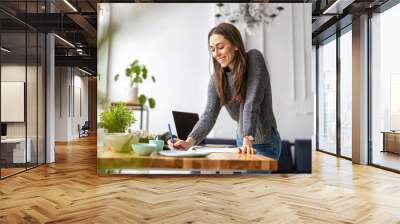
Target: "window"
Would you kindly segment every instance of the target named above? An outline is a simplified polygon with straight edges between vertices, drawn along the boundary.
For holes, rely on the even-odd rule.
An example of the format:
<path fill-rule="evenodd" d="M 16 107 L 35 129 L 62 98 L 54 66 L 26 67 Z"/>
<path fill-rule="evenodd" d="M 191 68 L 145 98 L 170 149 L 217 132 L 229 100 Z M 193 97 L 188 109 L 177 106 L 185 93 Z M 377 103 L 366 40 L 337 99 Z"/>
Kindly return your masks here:
<path fill-rule="evenodd" d="M 352 38 L 351 25 L 348 31 L 340 36 L 340 123 L 340 154 L 345 157 L 352 158 Z"/>
<path fill-rule="evenodd" d="M 45 163 L 45 60 L 46 56 L 45 49 L 45 34 L 29 26 L 7 14 L 0 12 L 0 17 L 9 22 L 0 24 L 0 41 L 1 53 L 0 62 L 1 100 L 4 96 L 13 94 L 20 101 L 12 102 L 7 102 L 3 100 L 0 106 L 1 114 L 7 115 L 1 118 L 2 127 L 6 128 L 2 132 L 2 144 L 0 144 L 0 178 L 4 178 L 11 175 L 18 173 Z M 1 1 L 0 6 L 19 6 L 17 7 L 11 7 L 21 13 L 38 13 L 42 12 L 41 5 L 44 5 L 45 1 L 23 2 L 5 2 Z M 11 106 L 19 109 L 13 111 Z"/>
<path fill-rule="evenodd" d="M 318 149 L 332 153 L 336 153 L 336 41 L 334 36 L 331 41 L 319 46 L 318 51 L 318 81 L 319 79 L 318 88 L 318 99 L 319 103 L 318 114 L 319 118 L 318 127 Z"/>
<path fill-rule="evenodd" d="M 370 101 L 371 107 L 370 115 L 372 124 L 371 123 L 372 152 L 371 156 L 373 164 L 397 170 L 400 170 L 400 149 L 400 136 L 400 65 L 399 61 L 400 43 L 400 33 L 398 30 L 398 23 L 400 20 L 400 6 L 399 4 L 379 14 L 375 14 L 371 19 L 371 74 L 371 97 Z M 389 144 L 394 147 L 389 149 Z"/>

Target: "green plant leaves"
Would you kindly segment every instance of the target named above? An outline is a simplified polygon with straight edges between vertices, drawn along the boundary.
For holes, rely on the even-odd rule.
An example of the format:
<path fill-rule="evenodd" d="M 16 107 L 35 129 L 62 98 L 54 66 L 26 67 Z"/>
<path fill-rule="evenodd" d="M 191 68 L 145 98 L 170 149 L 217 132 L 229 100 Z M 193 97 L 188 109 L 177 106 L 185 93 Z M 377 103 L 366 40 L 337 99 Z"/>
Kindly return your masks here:
<path fill-rule="evenodd" d="M 126 68 L 125 71 L 125 73 L 127 77 L 131 77 L 132 72 L 130 68 Z"/>
<path fill-rule="evenodd" d="M 141 69 L 140 66 L 136 66 L 138 65 L 131 67 L 131 71 L 137 75 L 139 75 L 141 73 Z"/>
<path fill-rule="evenodd" d="M 143 82 L 142 78 L 138 75 L 136 75 L 134 79 L 133 77 L 133 82 L 135 83 L 139 83 L 138 84 Z"/>
<path fill-rule="evenodd" d="M 139 62 L 138 60 L 134 60 L 131 64 L 130 66 L 133 67 L 137 66 Z"/>
<path fill-rule="evenodd" d="M 144 66 L 143 65 L 142 71 L 142 75 L 143 79 L 147 79 L 147 74 L 148 72 L 146 67 Z"/>
<path fill-rule="evenodd" d="M 154 98 L 150 97 L 148 100 L 149 104 L 149 106 L 151 109 L 155 108 L 155 102 Z"/>
<path fill-rule="evenodd" d="M 132 87 L 136 85 L 137 86 L 147 79 L 148 75 L 148 70 L 146 66 L 142 64 L 139 63 L 139 60 L 134 60 L 125 71 L 126 76 L 130 79 L 130 86 Z M 147 99 L 146 95 L 142 94 L 143 95 L 140 95 L 138 99 L 140 104 L 143 105 L 146 103 Z M 148 100 L 150 108 L 154 108 L 156 104 L 154 98 L 149 98 Z M 114 76 L 114 81 L 117 81 L 119 78 L 119 74 L 118 74 Z M 155 77 L 151 75 L 151 79 L 154 84 L 156 81 Z"/>
<path fill-rule="evenodd" d="M 138 100 L 140 104 L 140 105 L 144 105 L 146 101 L 147 97 L 143 94 L 141 94 L 138 99 Z"/>
<path fill-rule="evenodd" d="M 133 111 L 128 109 L 123 103 L 119 103 L 117 104 L 112 106 L 100 114 L 100 118 L 99 127 L 107 129 L 109 133 L 116 133 L 125 132 L 126 129 L 136 121 L 134 117 Z"/>

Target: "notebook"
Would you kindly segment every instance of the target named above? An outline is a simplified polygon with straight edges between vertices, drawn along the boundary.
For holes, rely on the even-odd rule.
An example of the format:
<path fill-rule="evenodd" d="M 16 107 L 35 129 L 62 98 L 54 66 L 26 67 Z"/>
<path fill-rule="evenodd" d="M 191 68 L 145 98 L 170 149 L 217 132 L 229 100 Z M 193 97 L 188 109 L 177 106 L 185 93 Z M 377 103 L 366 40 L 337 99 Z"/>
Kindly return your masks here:
<path fill-rule="evenodd" d="M 236 153 L 238 152 L 238 148 L 236 147 L 227 147 L 209 146 L 193 146 L 189 148 L 188 151 L 196 152 L 213 153 Z"/>
<path fill-rule="evenodd" d="M 160 155 L 172 157 L 203 157 L 208 155 L 210 153 L 208 152 L 199 152 L 193 151 L 171 150 L 164 150 L 159 152 L 160 154 Z"/>
<path fill-rule="evenodd" d="M 235 153 L 239 152 L 237 147 L 233 148 L 223 147 L 213 147 L 197 146 L 193 146 L 186 150 L 187 151 L 181 150 L 164 150 L 160 152 L 160 155 L 166 156 L 177 157 L 202 157 L 206 156 L 211 153 Z"/>

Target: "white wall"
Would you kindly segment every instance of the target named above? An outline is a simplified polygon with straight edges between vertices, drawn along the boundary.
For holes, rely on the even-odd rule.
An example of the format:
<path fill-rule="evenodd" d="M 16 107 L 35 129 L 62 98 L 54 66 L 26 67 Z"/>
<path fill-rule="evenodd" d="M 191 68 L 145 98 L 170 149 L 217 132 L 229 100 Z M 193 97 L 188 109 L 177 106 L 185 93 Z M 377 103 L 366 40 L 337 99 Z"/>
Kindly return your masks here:
<path fill-rule="evenodd" d="M 24 82 L 26 86 L 26 107 L 23 105 L 20 112 L 26 112 L 26 120 L 22 122 L 7 122 L 7 137 L 18 137 L 18 138 L 27 136 L 31 144 L 30 146 L 31 150 L 32 161 L 35 161 L 38 153 L 39 163 L 44 163 L 44 117 L 43 113 L 44 105 L 44 98 L 43 79 L 44 75 L 40 66 L 33 66 L 29 65 L 27 66 L 19 64 L 3 64 L 1 67 L 1 81 L 20 82 Z M 13 113 L 13 108 L 7 107 L 2 107 L 1 110 L 9 113 Z M 2 95 L 2 97 L 9 97 L 6 95 Z M 23 94 L 24 91 L 20 92 Z"/>
<path fill-rule="evenodd" d="M 123 76 L 124 70 L 133 60 L 137 59 L 147 66 L 150 75 L 154 75 L 157 80 L 155 84 L 149 80 L 140 87 L 139 91 L 156 99 L 156 108 L 150 111 L 150 131 L 158 133 L 167 131 L 167 123 L 173 124 L 172 110 L 201 113 L 205 107 L 208 80 L 210 75 L 209 71 L 207 39 L 207 33 L 212 26 L 213 18 L 210 4 L 117 4 L 113 3 L 111 9 L 111 23 L 118 26 L 120 30 L 111 42 L 109 80 L 110 86 L 109 90 L 110 101 L 117 101 L 123 98 L 130 84 L 122 79 L 116 84 L 112 79 L 115 74 L 119 73 Z"/>
<path fill-rule="evenodd" d="M 284 4 L 285 9 L 273 22 L 266 33 L 265 56 L 270 67 L 273 98 L 273 106 L 279 129 L 282 138 L 292 141 L 296 139 L 311 139 L 313 132 L 313 100 L 311 76 L 311 44 L 312 40 L 311 35 L 311 4 Z"/>
<path fill-rule="evenodd" d="M 29 88 L 27 88 L 27 116 L 27 122 L 7 122 L 7 133 L 8 137 L 25 137 L 25 126 L 28 125 L 28 132 L 27 134 L 29 138 L 34 132 L 36 134 L 37 124 L 36 126 L 37 121 L 36 106 L 37 108 L 36 87 L 36 81 L 31 76 L 33 73 L 36 78 L 36 67 L 32 66 L 23 66 L 15 64 L 1 65 L 1 80 L 4 81 L 19 82 L 23 82 L 27 83 L 25 79 L 26 71 L 28 75 L 28 80 Z M 11 108 L 1 108 L 1 110 L 8 110 Z M 21 109 L 24 110 L 24 108 Z"/>
<path fill-rule="evenodd" d="M 84 74 L 77 70 L 75 70 L 74 75 L 74 106 L 73 110 L 75 110 L 74 114 L 73 112 L 73 117 L 71 126 L 72 128 L 71 133 L 73 137 L 74 138 L 80 137 L 79 136 L 78 127 L 77 129 L 78 123 L 81 127 L 83 125 L 85 121 L 88 121 L 88 77 L 86 76 L 81 76 Z"/>
<path fill-rule="evenodd" d="M 30 66 L 24 66 L 16 64 L 9 64 L 7 65 L 2 65 L 1 68 L 1 81 L 4 82 L 10 81 L 13 82 L 22 82 L 26 83 L 26 79 L 25 78 L 27 69 L 31 71 L 34 68 Z M 25 135 L 25 126 L 26 126 L 25 122 L 9 122 L 7 125 L 7 135 L 10 137 L 24 137 Z M 4 114 L 4 110 L 9 110 L 9 108 L 1 108 Z M 6 97 L 8 96 L 2 96 L 3 97 L 1 98 Z M 24 110 L 24 108 L 21 109 Z"/>
<path fill-rule="evenodd" d="M 67 122 L 68 118 L 68 106 L 69 108 L 68 99 L 69 101 L 68 90 L 69 83 L 68 68 L 66 67 L 56 67 L 55 70 L 55 141 L 68 141 L 68 132 L 67 128 L 68 128 Z"/>
<path fill-rule="evenodd" d="M 84 74 L 75 68 L 67 67 L 56 67 L 55 72 L 55 127 L 55 141 L 67 141 L 78 138 L 78 124 L 83 125 L 88 119 L 88 82 L 87 77 L 83 76 Z M 81 104 L 82 114 L 80 112 L 79 107 Z M 82 97 L 78 97 L 80 93 Z M 78 102 L 80 98 L 81 102 Z"/>
<path fill-rule="evenodd" d="M 156 98 L 157 104 L 155 109 L 150 111 L 150 131 L 157 133 L 166 131 L 166 123 L 173 123 L 171 111 L 176 110 L 202 113 L 205 107 L 206 100 L 207 84 L 210 75 L 209 66 L 210 57 L 208 53 L 207 40 L 208 31 L 215 25 L 214 12 L 214 4 L 117 4 L 113 3 L 111 9 L 111 24 L 119 28 L 110 44 L 109 95 L 109 101 L 115 101 L 123 99 L 129 84 L 123 80 L 116 83 L 112 80 L 114 74 L 124 74 L 124 70 L 134 59 L 138 59 L 148 67 L 150 74 L 156 75 L 157 81 L 155 85 L 149 82 L 139 87 L 141 91 Z M 290 4 L 283 4 L 285 9 L 264 32 L 257 32 L 252 36 L 245 36 L 247 48 L 257 48 L 263 52 L 270 70 L 274 111 L 282 138 L 292 140 L 302 138 L 311 139 L 313 132 L 313 101 L 311 77 L 311 4 L 304 8 L 299 4 L 293 8 Z M 217 137 L 235 137 L 236 124 L 223 109 L 210 136 Z"/>

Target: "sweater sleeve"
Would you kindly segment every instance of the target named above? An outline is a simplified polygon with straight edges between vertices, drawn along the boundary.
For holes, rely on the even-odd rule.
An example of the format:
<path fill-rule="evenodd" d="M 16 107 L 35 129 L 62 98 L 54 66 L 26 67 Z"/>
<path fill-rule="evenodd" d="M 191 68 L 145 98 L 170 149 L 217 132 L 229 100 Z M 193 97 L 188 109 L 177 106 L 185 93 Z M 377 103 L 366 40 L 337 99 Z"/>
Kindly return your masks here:
<path fill-rule="evenodd" d="M 267 81 L 267 77 L 269 76 L 263 56 L 258 50 L 252 50 L 248 52 L 247 65 L 246 64 L 247 75 L 247 82 L 246 95 L 244 103 L 243 112 L 243 136 L 256 136 L 256 130 L 257 118 L 260 113 L 260 106 L 264 97 L 266 86 L 268 85 Z"/>
<path fill-rule="evenodd" d="M 208 86 L 208 93 L 207 102 L 205 110 L 191 132 L 188 137 L 192 137 L 196 142 L 197 145 L 200 142 L 206 137 L 213 127 L 215 123 L 221 108 L 220 101 L 215 88 L 213 78 L 210 78 L 210 80 Z"/>

